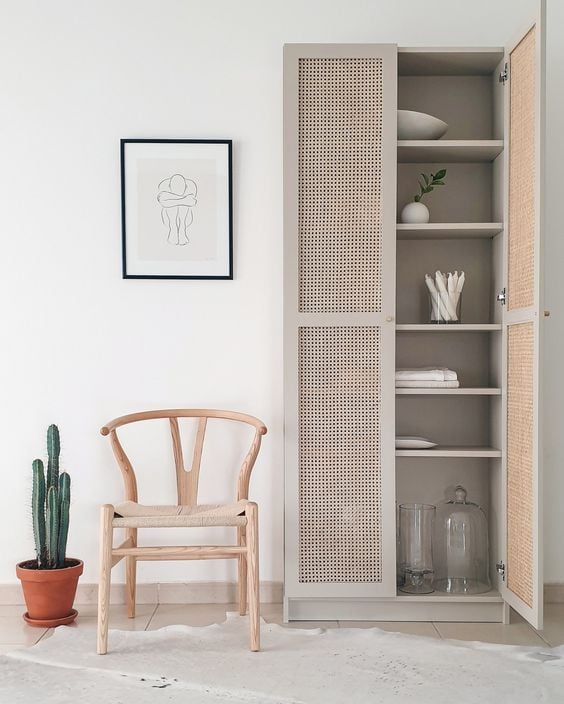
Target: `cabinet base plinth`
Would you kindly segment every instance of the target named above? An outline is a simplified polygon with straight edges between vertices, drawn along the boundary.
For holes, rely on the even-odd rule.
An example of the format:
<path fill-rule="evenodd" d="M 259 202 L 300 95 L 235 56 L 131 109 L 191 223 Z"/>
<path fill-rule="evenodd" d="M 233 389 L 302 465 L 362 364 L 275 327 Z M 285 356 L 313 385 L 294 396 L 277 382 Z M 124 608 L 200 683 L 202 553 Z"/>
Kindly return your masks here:
<path fill-rule="evenodd" d="M 465 597 L 437 596 L 436 594 L 415 597 L 405 596 L 372 599 L 362 598 L 354 598 L 342 599 L 334 598 L 284 597 L 284 621 L 326 621 L 330 620 L 347 621 L 374 621 L 376 627 L 378 621 L 412 621 L 463 622 L 507 622 L 506 605 L 497 592 L 491 592 L 487 594 Z"/>

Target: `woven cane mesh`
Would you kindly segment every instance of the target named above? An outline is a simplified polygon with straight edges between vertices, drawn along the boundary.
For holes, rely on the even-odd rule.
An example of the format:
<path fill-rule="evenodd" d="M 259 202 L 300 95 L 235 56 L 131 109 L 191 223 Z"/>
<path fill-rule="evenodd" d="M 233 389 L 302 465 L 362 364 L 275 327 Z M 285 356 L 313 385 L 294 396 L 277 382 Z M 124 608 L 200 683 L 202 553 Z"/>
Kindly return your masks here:
<path fill-rule="evenodd" d="M 379 328 L 370 326 L 304 327 L 299 330 L 299 570 L 299 581 L 303 583 L 381 582 L 381 522 L 380 397 L 379 358 L 381 353 Z"/>
<path fill-rule="evenodd" d="M 508 327 L 507 448 L 507 583 L 509 589 L 531 607 L 533 603 L 533 436 L 534 425 L 533 392 L 534 370 L 534 330 L 533 323 L 522 323 Z"/>
<path fill-rule="evenodd" d="M 509 152 L 509 241 L 508 272 L 508 309 L 518 309 L 534 305 L 534 253 L 535 235 L 535 145 L 536 123 L 535 114 L 536 66 L 535 30 L 533 27 L 512 52 L 510 59 L 510 129 Z"/>
<path fill-rule="evenodd" d="M 305 313 L 376 312 L 381 311 L 381 257 L 382 235 L 381 181 L 382 107 L 382 59 L 374 58 L 299 59 L 298 173 L 299 279 L 299 311 Z"/>

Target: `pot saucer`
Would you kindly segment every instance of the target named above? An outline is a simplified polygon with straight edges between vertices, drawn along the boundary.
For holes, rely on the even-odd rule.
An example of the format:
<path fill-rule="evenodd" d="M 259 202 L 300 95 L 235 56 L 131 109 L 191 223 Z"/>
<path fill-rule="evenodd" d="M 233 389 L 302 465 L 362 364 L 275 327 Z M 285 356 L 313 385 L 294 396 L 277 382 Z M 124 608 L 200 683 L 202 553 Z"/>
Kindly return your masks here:
<path fill-rule="evenodd" d="M 31 626 L 49 628 L 69 624 L 74 621 L 79 612 L 75 609 L 72 609 L 69 615 L 65 617 L 57 619 L 31 619 L 27 611 L 23 615 L 24 620 Z"/>

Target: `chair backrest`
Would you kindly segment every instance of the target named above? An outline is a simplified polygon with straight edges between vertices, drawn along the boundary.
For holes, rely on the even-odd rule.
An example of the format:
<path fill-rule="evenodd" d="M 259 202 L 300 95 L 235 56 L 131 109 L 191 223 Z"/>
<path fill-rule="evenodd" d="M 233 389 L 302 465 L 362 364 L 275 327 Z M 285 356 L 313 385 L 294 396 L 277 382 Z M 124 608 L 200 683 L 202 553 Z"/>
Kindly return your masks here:
<path fill-rule="evenodd" d="M 101 434 L 110 436 L 111 445 L 124 480 L 126 500 L 138 501 L 137 481 L 133 467 L 118 438 L 116 430 L 120 427 L 131 423 L 156 419 L 169 419 L 176 472 L 178 504 L 192 506 L 197 504 L 198 488 L 201 458 L 208 419 L 222 419 L 248 424 L 256 429 L 251 445 L 239 472 L 237 487 L 237 499 L 247 499 L 251 472 L 260 449 L 262 435 L 266 434 L 267 428 L 258 418 L 242 413 L 230 411 L 206 409 L 168 409 L 142 412 L 127 415 L 114 419 L 101 428 Z M 179 418 L 198 418 L 198 426 L 190 468 L 185 466 L 179 424 Z"/>

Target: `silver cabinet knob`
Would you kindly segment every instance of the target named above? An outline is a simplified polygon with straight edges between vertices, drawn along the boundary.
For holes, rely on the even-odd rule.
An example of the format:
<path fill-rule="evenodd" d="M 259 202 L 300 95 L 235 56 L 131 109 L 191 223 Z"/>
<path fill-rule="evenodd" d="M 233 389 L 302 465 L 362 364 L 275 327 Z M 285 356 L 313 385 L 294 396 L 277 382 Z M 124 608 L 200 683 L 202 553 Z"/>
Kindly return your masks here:
<path fill-rule="evenodd" d="M 386 319 L 385 317 L 386 322 L 393 322 L 394 318 L 393 316 L 386 316 Z"/>

